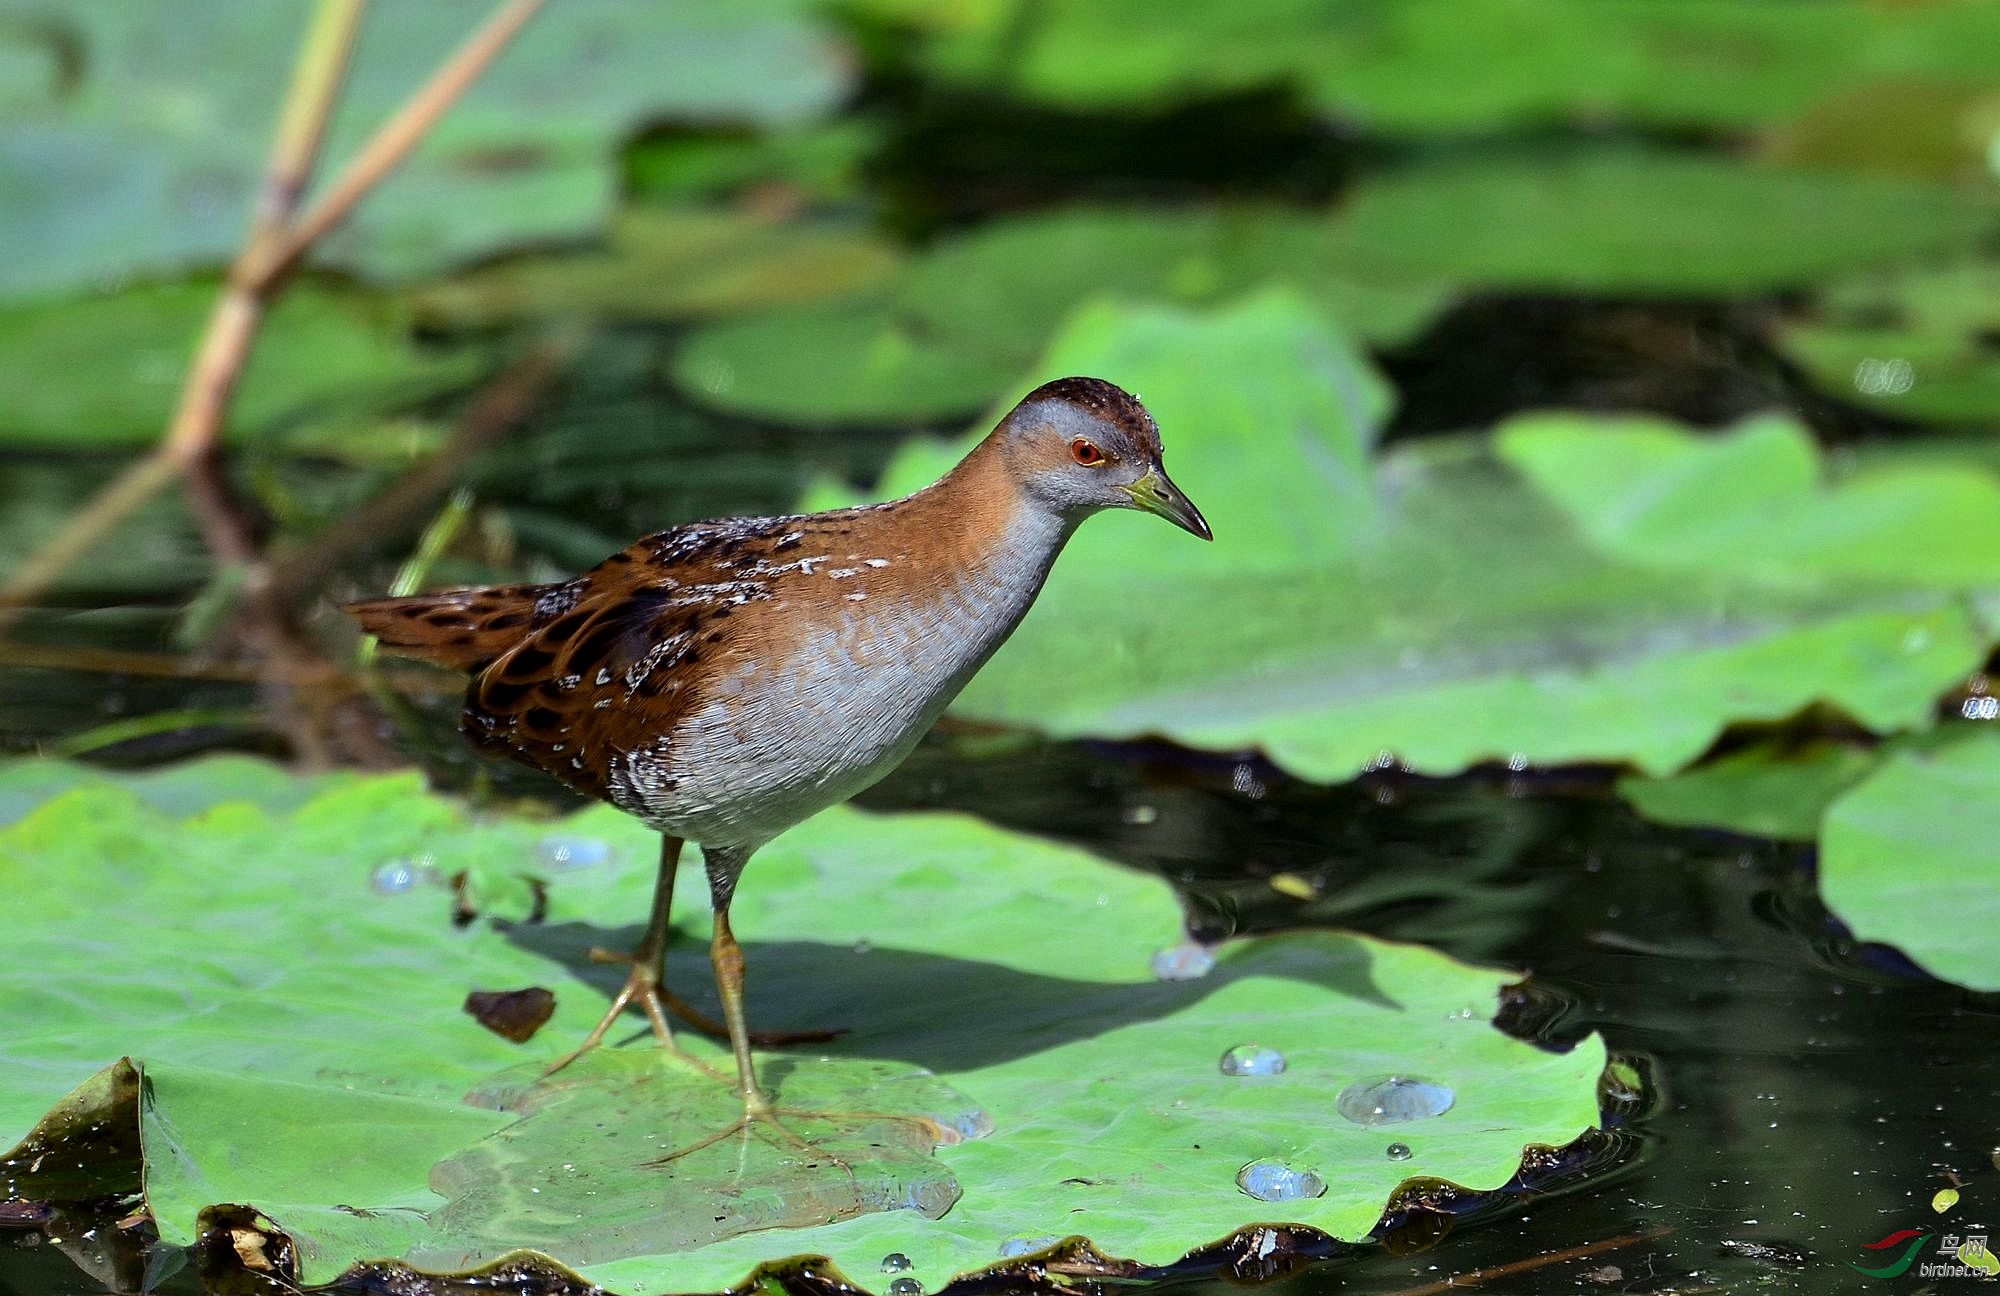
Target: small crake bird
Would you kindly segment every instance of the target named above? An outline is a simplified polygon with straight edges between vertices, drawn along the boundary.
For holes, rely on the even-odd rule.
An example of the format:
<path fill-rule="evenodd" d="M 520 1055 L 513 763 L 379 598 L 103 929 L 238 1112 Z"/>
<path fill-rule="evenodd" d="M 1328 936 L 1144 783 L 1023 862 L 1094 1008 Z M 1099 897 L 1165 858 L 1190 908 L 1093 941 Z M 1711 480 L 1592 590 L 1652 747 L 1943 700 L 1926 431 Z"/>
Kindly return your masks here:
<path fill-rule="evenodd" d="M 1107 508 L 1141 508 L 1209 540 L 1207 522 L 1166 475 L 1156 423 L 1134 396 L 1103 380 L 1071 376 L 1038 387 L 942 480 L 899 501 L 807 515 L 695 522 L 650 535 L 568 583 L 508 585 L 357 602 L 346 607 L 385 648 L 472 674 L 461 727 L 477 747 L 503 753 L 640 818 L 663 834 L 652 912 L 625 986 L 577 1054 L 596 1045 L 631 1002 L 643 1008 L 663 1044 L 674 1047 L 666 1010 L 685 1010 L 662 984 L 670 905 L 682 843 L 700 844 L 714 907 L 711 955 L 747 1117 L 772 1112 L 755 1076 L 743 1006 L 743 958 L 727 916 L 739 878 L 752 852 L 788 828 L 871 785 L 895 767 L 1028 612 L 1066 541 L 1087 516 Z"/>

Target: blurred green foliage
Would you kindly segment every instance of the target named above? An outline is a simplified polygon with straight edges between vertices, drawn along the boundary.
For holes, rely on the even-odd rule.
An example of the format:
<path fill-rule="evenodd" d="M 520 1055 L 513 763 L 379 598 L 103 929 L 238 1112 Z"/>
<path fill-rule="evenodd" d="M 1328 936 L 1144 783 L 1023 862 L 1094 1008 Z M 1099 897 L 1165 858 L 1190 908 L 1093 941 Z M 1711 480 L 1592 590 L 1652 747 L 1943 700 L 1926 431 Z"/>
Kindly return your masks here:
<path fill-rule="evenodd" d="M 228 423 L 244 475 L 292 553 L 435 449 L 467 395 L 532 338 L 581 324 L 598 332 L 523 436 L 461 468 L 488 503 L 439 573 L 459 580 L 554 576 L 684 513 L 784 508 L 814 471 L 870 475 L 903 429 L 951 430 L 1058 368 L 1089 368 L 1142 390 L 1223 537 L 1214 553 L 1183 553 L 1113 522 L 1086 531 L 1023 638 L 965 698 L 965 712 L 1079 734 L 1160 730 L 1200 744 L 1260 745 L 1313 776 L 1338 778 L 1385 753 L 1437 773 L 1485 760 L 1628 760 L 1657 775 L 1694 759 L 1733 724 L 1777 722 L 1817 703 L 1877 731 L 1925 728 L 1931 701 L 1989 648 L 2000 491 L 1984 437 L 2000 408 L 1993 349 L 2000 75 L 1984 57 L 2000 22 L 1989 4 L 1748 6 L 1703 0 L 1380 0 L 1337 6 L 1281 0 L 1179 6 L 1170 22 L 1129 1 L 641 5 L 589 0 L 546 12 L 269 317 Z M 305 3 L 68 8 L 10 0 L 0 10 L 0 173 L 34 199 L 0 211 L 0 231 L 20 252 L 0 274 L 0 442 L 44 457 L 8 478 L 6 551 L 21 556 L 103 471 L 63 472 L 64 458 L 139 446 L 162 424 L 248 201 Z M 1671 388 L 1679 347 L 1761 348 L 1768 358 L 1724 406 L 1795 405 L 1807 421 L 1759 418 L 1716 440 L 1583 407 L 1515 422 L 1497 439 L 1457 424 L 1406 426 L 1392 389 L 1413 371 L 1431 391 L 1478 367 L 1463 330 L 1520 299 L 1637 309 L 1715 302 L 1742 335 L 1684 340 L 1669 321 L 1618 343 L 1629 368 L 1660 373 L 1660 409 L 1712 402 Z M 470 6 L 372 13 L 328 148 L 334 166 L 470 23 Z M 73 590 L 193 593 L 191 525 L 163 508 L 146 514 L 142 560 L 72 575 Z M 1065 695 L 1043 660 L 1081 647 L 1120 664 L 1120 688 Z M 1812 442 L 1899 435 L 1918 462 L 1854 474 Z M 1500 372 L 1460 404 L 1525 415 L 1565 393 Z M 412 516 L 338 579 L 377 584 Z M 889 469 L 888 489 L 935 471 L 944 452 L 913 450 Z M 1269 174 L 1206 170 L 1233 137 Z M 1582 350 L 1547 359 L 1586 373 L 1608 361 Z M 1381 439 L 1466 432 L 1383 452 Z"/>
<path fill-rule="evenodd" d="M 0 241 L 14 251 L 0 267 L 0 298 L 45 295 L 222 261 L 240 239 L 310 0 L 169 0 L 132 6 L 5 0 L 0 9 L 0 98 L 9 108 L 0 137 L 0 191 L 30 199 L 0 205 Z M 818 115 L 838 101 L 850 79 L 834 38 L 804 0 L 707 0 L 667 6 L 633 5 L 620 0 L 574 0 L 510 47 L 387 185 L 316 258 L 373 277 L 409 277 L 531 241 L 589 238 L 612 210 L 621 138 L 648 121 L 671 119 L 774 126 Z M 337 163 L 350 155 L 481 19 L 480 5 L 422 4 L 372 7 L 330 130 L 326 154 Z"/>

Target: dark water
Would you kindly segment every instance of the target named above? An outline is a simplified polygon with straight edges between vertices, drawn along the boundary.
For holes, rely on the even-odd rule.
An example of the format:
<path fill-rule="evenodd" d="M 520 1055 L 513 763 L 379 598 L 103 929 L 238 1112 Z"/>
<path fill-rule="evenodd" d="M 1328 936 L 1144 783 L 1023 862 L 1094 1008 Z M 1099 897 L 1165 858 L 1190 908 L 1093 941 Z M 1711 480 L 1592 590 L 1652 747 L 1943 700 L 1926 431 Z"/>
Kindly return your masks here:
<path fill-rule="evenodd" d="M 1957 1174 L 1975 1203 L 1995 1185 L 1993 1100 L 2000 1092 L 1999 1007 L 1988 997 L 1916 978 L 1892 952 L 1855 947 L 1816 901 L 1810 849 L 1645 824 L 1588 775 L 1425 781 L 1383 775 L 1339 789 L 1296 784 L 1259 765 L 1119 747 L 1043 747 L 968 761 L 936 743 L 869 801 L 898 808 L 928 803 L 971 809 L 1019 828 L 1054 832 L 1118 859 L 1192 881 L 1196 925 L 1253 931 L 1303 923 L 1333 923 L 1530 971 L 1536 997 L 1513 1024 L 1537 1037 L 1561 1041 L 1599 1030 L 1615 1053 L 1635 1057 L 1654 1086 L 1611 1159 L 1555 1195 L 1496 1205 L 1425 1253 L 1334 1261 L 1294 1279 L 1304 1287 L 1392 1293 L 1444 1276 L 1640 1233 L 1652 1239 L 1485 1284 L 1493 1292 L 1592 1288 L 1612 1264 L 1623 1273 L 1607 1290 L 1840 1290 L 1867 1284 L 1847 1263 L 1880 1264 L 1861 1244 L 1935 1219 L 1929 1198 Z M 1322 884 L 1321 898 L 1301 904 L 1262 880 L 1275 872 L 1300 873 Z"/>

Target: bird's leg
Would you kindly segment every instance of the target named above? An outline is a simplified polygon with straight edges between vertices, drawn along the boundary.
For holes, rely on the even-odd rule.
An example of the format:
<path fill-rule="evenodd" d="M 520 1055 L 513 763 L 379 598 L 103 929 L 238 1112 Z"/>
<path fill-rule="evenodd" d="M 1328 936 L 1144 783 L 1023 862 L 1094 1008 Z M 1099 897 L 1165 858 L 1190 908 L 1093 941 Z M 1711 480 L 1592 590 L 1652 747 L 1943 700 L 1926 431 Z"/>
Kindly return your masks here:
<path fill-rule="evenodd" d="M 714 921 L 711 957 L 737 1070 L 737 1092 L 743 1104 L 743 1116 L 729 1126 L 646 1164 L 665 1165 L 736 1136 L 778 1141 L 796 1148 L 803 1156 L 821 1159 L 852 1178 L 853 1170 L 843 1158 L 787 1127 L 784 1115 L 812 1116 L 818 1113 L 780 1113 L 757 1082 L 745 1017 L 743 998 L 744 956 L 729 923 L 729 909 L 737 882 L 750 853 L 740 848 L 720 848 L 704 844 L 703 853 L 711 889 Z"/>
<path fill-rule="evenodd" d="M 743 1006 L 744 957 L 731 929 L 726 906 L 715 909 L 711 956 L 737 1069 L 739 1094 L 744 1102 L 746 1116 L 754 1118 L 771 1114 L 771 1105 L 756 1079 Z"/>
<path fill-rule="evenodd" d="M 543 1076 L 557 1072 L 600 1043 L 630 1003 L 637 1002 L 645 1012 L 661 1045 L 678 1052 L 666 1014 L 668 999 L 663 986 L 665 953 L 669 928 L 673 890 L 684 839 L 663 832 L 661 855 L 650 916 L 639 946 L 630 957 L 631 970 L 627 980 L 602 1018 L 579 1047 L 558 1061 Z M 604 958 L 598 951 L 593 951 L 593 958 Z"/>
<path fill-rule="evenodd" d="M 597 1029 L 562 1065 L 599 1043 L 627 1006 L 636 1001 L 646 1013 L 663 1045 L 675 1049 L 667 1014 L 710 1037 L 729 1038 L 730 1027 L 677 995 L 664 983 L 664 965 L 675 874 L 684 839 L 662 833 L 662 856 L 649 926 L 637 950 L 629 954 L 598 948 L 589 951 L 592 962 L 626 964 L 633 970 Z M 768 1047 L 830 1041 L 842 1032 L 837 1028 L 790 1031 L 748 1032 L 751 1043 Z"/>
<path fill-rule="evenodd" d="M 750 852 L 740 848 L 718 848 L 704 844 L 703 851 L 711 889 L 714 923 L 711 956 L 737 1069 L 737 1092 L 743 1104 L 743 1116 L 715 1133 L 645 1163 L 650 1166 L 666 1166 L 731 1138 L 756 1139 L 793 1148 L 811 1167 L 823 1164 L 854 1179 L 855 1169 L 835 1150 L 844 1135 L 851 1134 L 862 1121 L 899 1120 L 921 1124 L 934 1147 L 958 1142 L 959 1138 L 930 1118 L 882 1112 L 796 1109 L 775 1105 L 759 1084 L 750 1048 L 753 1037 L 745 1025 L 743 986 L 745 959 L 730 924 L 729 911 L 736 885 Z M 793 1120 L 831 1123 L 833 1130 L 810 1138 L 792 1127 Z"/>
<path fill-rule="evenodd" d="M 756 1080 L 743 1004 L 744 957 L 730 927 L 728 913 L 738 881 L 751 853 L 749 849 L 704 844 L 703 853 L 714 915 L 711 959 L 738 1074 L 738 1092 L 744 1103 L 746 1118 L 767 1117 L 773 1109 Z"/>

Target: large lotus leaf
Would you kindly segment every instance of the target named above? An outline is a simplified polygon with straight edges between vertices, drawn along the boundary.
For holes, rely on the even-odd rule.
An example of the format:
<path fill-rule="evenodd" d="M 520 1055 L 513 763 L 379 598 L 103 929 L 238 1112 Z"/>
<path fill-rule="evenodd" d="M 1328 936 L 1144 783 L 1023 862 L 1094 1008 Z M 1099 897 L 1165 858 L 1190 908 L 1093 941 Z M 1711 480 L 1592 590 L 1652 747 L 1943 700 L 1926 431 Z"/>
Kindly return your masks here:
<path fill-rule="evenodd" d="M 2000 736 L 1984 723 L 1958 741 L 1891 754 L 1875 772 L 1835 801 L 1826 813 L 1820 848 L 1821 890 L 1827 905 L 1862 939 L 1893 944 L 1935 976 L 1983 991 L 2000 990 L 2000 946 L 1993 937 L 2000 920 L 2000 866 L 1996 866 L 1992 825 L 2000 809 Z"/>
<path fill-rule="evenodd" d="M 614 218 L 603 247 L 560 255 L 514 260 L 472 271 L 423 290 L 415 300 L 424 322 L 444 327 L 487 327 L 531 316 L 593 315 L 618 320 L 659 321 L 803 302 L 850 293 L 886 276 L 898 264 L 896 254 L 881 238 L 859 229 L 773 220 L 742 211 L 694 208 L 661 209 L 637 208 Z"/>
<path fill-rule="evenodd" d="M 92 1073 L 130 1052 L 147 1078 L 136 1102 L 149 1199 L 166 1238 L 185 1241 L 208 1203 L 247 1203 L 296 1238 L 309 1283 L 361 1258 L 407 1255 L 434 1266 L 473 1262 L 527 1241 L 617 1290 L 715 1290 L 740 1282 L 758 1261 L 817 1252 L 864 1280 L 894 1251 L 928 1287 L 996 1260 L 1006 1240 L 1085 1234 L 1109 1252 L 1162 1264 L 1251 1222 L 1292 1221 L 1359 1238 L 1406 1175 L 1495 1188 L 1515 1172 L 1525 1144 L 1562 1144 L 1594 1123 L 1603 1049 L 1595 1038 L 1560 1056 L 1506 1037 L 1487 1024 L 1507 975 L 1465 967 L 1423 948 L 1316 931 L 1229 946 L 1206 979 L 1161 983 L 1150 977 L 1149 955 L 1180 932 L 1180 910 L 1162 882 L 964 818 L 828 812 L 759 853 L 734 912 L 748 953 L 752 1018 L 763 1028 L 846 1027 L 834 1044 L 763 1055 L 762 1071 L 781 1105 L 834 1113 L 864 1104 L 893 1118 L 787 1116 L 789 1129 L 846 1162 L 801 1157 L 781 1133 L 691 1145 L 729 1129 L 730 1084 L 639 1042 L 596 1053 L 543 1083 L 534 1077 L 592 1022 L 619 976 L 586 953 L 633 940 L 650 891 L 655 839 L 638 823 L 602 806 L 554 824 L 467 815 L 405 777 L 349 777 L 305 800 L 230 768 L 220 778 L 281 807 L 229 802 L 180 819 L 93 775 L 0 832 L 0 908 L 16 915 L 0 989 L 0 1129 L 24 1130 L 74 1084 L 86 1087 L 0 1169 L 17 1194 L 52 1191 L 50 1140 L 114 1117 L 134 1086 Z M 539 870 L 547 886 L 545 921 L 452 928 L 443 876 Z M 1359 1125 L 1333 1109 L 1342 1087 L 1393 1075 L 1422 1078 L 1453 1091 L 1449 1111 L 1399 1125 Z M 555 1017 L 526 1047 L 507 1043 L 458 1010 L 466 990 L 553 987 Z M 686 869 L 670 980 L 708 1006 L 699 870 Z M 1263 1157 L 1321 1175 L 1325 1196 L 1268 1204 L 1238 1191 L 1237 1171 Z M 925 1155 L 886 1147 L 900 1111 L 987 1134 Z M 709 1239 L 709 1230 L 798 1212 L 829 1219 L 869 1196 L 880 1209 L 834 1222 Z M 1283 1075 L 1226 1076 L 1217 1064 L 1225 1049 L 1252 1042 L 1284 1050 Z M 15 766 L 0 787 L 50 788 L 47 766 Z M 697 1063 L 727 1066 L 719 1045 L 691 1040 Z"/>
<path fill-rule="evenodd" d="M 1294 297 L 1265 296 L 1210 314 L 1100 304 L 1080 310 L 1036 373 L 1099 373 L 1142 393 L 1161 424 L 1173 476 L 1206 513 L 1218 538 L 1206 548 L 1148 518 L 1113 514 L 1081 528 L 1023 627 L 961 695 L 960 713 L 1078 735 L 1162 734 L 1205 747 L 1260 747 L 1305 777 L 1344 779 L 1385 752 L 1424 772 L 1448 773 L 1485 759 L 1628 761 L 1657 774 L 1686 764 L 1732 721 L 1783 718 L 1816 701 L 1831 702 L 1875 730 L 1927 727 L 1934 698 L 1980 662 L 1989 638 L 1953 582 L 2000 582 L 1994 557 L 1894 550 L 1896 562 L 1840 557 L 1842 543 L 1878 539 L 1894 527 L 1892 500 L 1915 535 L 1933 535 L 1921 511 L 1948 500 L 1958 522 L 1991 528 L 1979 510 L 1996 497 L 1990 475 L 1974 467 L 1879 469 L 1811 505 L 1812 530 L 1779 571 L 1723 561 L 1692 522 L 1681 535 L 1686 561 L 1661 561 L 1586 525 L 1494 458 L 1485 440 L 1399 446 L 1372 463 L 1366 452 L 1385 401 L 1379 380 L 1348 344 Z M 1699 439 L 1677 432 L 1678 458 L 1606 419 L 1607 443 L 1623 453 L 1619 500 L 1672 494 Z M 1819 472 L 1810 454 L 1802 469 L 1782 453 L 1744 456 L 1726 518 L 1791 504 Z M 1501 437 L 1509 463 L 1552 465 L 1534 481 L 1548 483 L 1579 436 L 1570 415 L 1520 418 Z M 893 464 L 880 488 L 888 496 L 933 480 L 965 446 L 913 446 Z M 1805 446 L 1800 430 L 1750 428 L 1711 453 L 1777 442 Z"/>
<path fill-rule="evenodd" d="M 1359 335 L 1375 343 L 1394 343 L 1434 316 L 1444 297 L 1436 286 L 1383 280 L 1364 267 L 1336 268 L 1334 231 L 1317 215 L 1260 208 L 1173 211 L 1082 208 L 999 220 L 942 243 L 915 261 L 880 300 L 786 311 L 721 322 L 695 332 L 672 364 L 676 379 L 711 403 L 756 415 L 809 422 L 917 419 L 961 414 L 989 403 L 1037 354 L 1064 315 L 1088 294 L 1109 292 L 1188 303 L 1212 302 L 1273 280 L 1291 284 Z"/>
<path fill-rule="evenodd" d="M 669 363 L 672 378 L 680 387 L 708 405 L 749 416 L 815 424 L 920 421 L 958 416 L 988 400 L 1018 369 L 1007 354 L 950 340 L 939 341 L 880 305 L 824 304 L 721 321 L 694 329 Z"/>
<path fill-rule="evenodd" d="M 1845 577 L 1865 582 L 1892 581 L 1940 589 L 2000 587 L 2000 478 L 1949 463 L 1872 465 L 1828 485 L 1816 444 L 1807 430 L 1781 415 L 1754 418 L 1721 436 L 1698 436 L 1662 420 L 1551 415 L 1513 423 L 1497 436 L 1496 453 L 1561 507 L 1595 548 L 1620 559 L 1668 570 L 1761 573 L 1773 579 L 1803 582 Z"/>
<path fill-rule="evenodd" d="M 1829 393 L 1908 417 L 1989 424 L 2000 414 L 2000 359 L 1991 342 L 2000 327 L 2000 264 L 1969 261 L 1947 266 L 1879 273 L 1830 286 L 1813 313 L 1784 331 L 1785 350 Z"/>
<path fill-rule="evenodd" d="M 1652 123 L 1738 127 L 1782 119 L 1862 80 L 1884 76 L 1937 84 L 1991 84 L 1991 68 L 1979 54 L 2000 39 L 2000 17 L 1976 0 L 1918 6 L 1882 6 L 1854 0 L 1799 6 L 1675 0 L 1612 6 L 1587 0 L 1417 0 L 1329 5 L 1312 0 L 1253 0 L 1178 8 L 1170 24 L 1143 0 L 1041 5 L 1019 0 L 944 6 L 900 0 L 868 0 L 866 8 L 929 29 L 928 67 L 946 78 L 1071 107 L 1100 110 L 1290 82 L 1327 112 L 1391 131 L 1455 131 L 1620 116 Z"/>
<path fill-rule="evenodd" d="M 0 308 L 0 385 L 12 394 L 0 407 L 0 442 L 67 447 L 124 447 L 156 441 L 171 414 L 198 339 L 216 299 L 216 285 L 200 280 L 133 287 L 105 295 Z M 228 420 L 231 436 L 271 438 L 303 425 L 352 418 L 458 386 L 473 376 L 478 358 L 463 349 L 431 351 L 413 345 L 406 313 L 354 292 L 301 284 L 282 296 L 262 327 Z"/>
<path fill-rule="evenodd" d="M 1907 178 L 1752 166 L 1713 157 L 1624 150 L 1558 156 L 1451 161 L 1388 174 L 1359 188 L 1339 218 L 1339 264 L 1386 276 L 1505 287 L 1583 291 L 1739 294 L 1795 285 L 1889 261 L 1970 249 L 1996 229 L 1991 198 Z"/>
<path fill-rule="evenodd" d="M 115 773 L 93 766 L 54 761 L 13 761 L 0 770 L 0 826 L 11 825 L 46 800 L 60 793 L 86 786 L 118 786 L 168 818 L 183 819 L 232 802 L 251 802 L 277 813 L 287 813 L 335 787 L 346 786 L 359 776 L 343 772 L 304 776 L 292 774 L 264 759 L 227 754 L 148 770 Z"/>
<path fill-rule="evenodd" d="M 135 5 L 6 0 L 0 11 L 0 100 L 10 108 L 0 136 L 0 240 L 11 252 L 0 268 L 0 296 L 47 293 L 130 272 L 154 273 L 226 257 L 236 245 L 263 167 L 282 96 L 313 7 L 309 0 L 161 0 Z M 323 258 L 376 275 L 409 275 L 523 241 L 576 236 L 602 221 L 615 191 L 617 148 L 631 128 L 655 119 L 780 123 L 819 113 L 838 98 L 851 75 L 839 49 L 794 0 L 709 0 L 661 6 L 570 0 L 541 14 L 451 111 L 420 148 L 327 244 Z M 488 13 L 489 5 L 385 4 L 370 7 L 327 145 L 331 166 L 343 161 Z"/>

